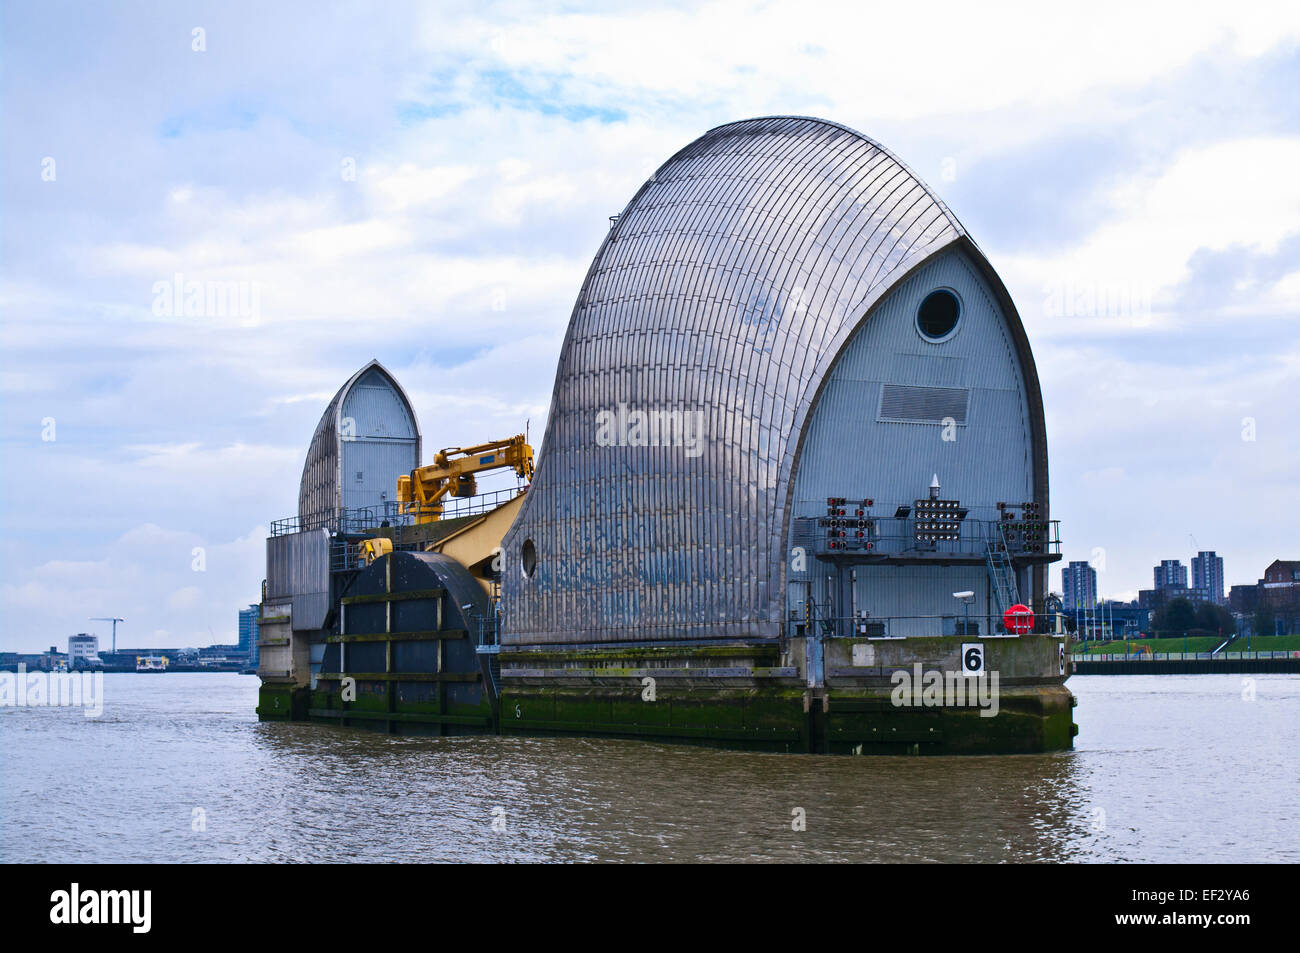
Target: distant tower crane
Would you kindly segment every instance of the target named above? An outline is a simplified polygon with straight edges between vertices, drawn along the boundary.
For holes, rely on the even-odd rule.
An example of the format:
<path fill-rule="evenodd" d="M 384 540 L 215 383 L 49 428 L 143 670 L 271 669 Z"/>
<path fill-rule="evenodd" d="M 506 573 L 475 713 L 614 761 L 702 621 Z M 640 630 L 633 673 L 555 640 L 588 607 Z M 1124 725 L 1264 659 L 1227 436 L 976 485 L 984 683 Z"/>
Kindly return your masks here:
<path fill-rule="evenodd" d="M 116 655 L 116 624 L 126 620 L 116 617 L 91 617 L 91 621 L 108 621 L 112 622 L 112 651 Z"/>

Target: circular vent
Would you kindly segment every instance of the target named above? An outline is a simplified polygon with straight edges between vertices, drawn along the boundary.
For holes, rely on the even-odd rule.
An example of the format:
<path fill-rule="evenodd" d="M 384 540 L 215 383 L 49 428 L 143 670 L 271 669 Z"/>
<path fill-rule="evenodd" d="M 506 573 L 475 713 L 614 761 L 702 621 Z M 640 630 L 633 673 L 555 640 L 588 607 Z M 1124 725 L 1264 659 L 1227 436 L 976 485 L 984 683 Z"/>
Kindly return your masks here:
<path fill-rule="evenodd" d="M 526 539 L 522 545 L 520 553 L 522 570 L 526 577 L 532 577 L 537 567 L 537 552 L 534 542 L 530 539 Z"/>
<path fill-rule="evenodd" d="M 960 303 L 956 295 L 946 289 L 940 289 L 932 292 L 923 300 L 917 312 L 917 327 L 922 336 L 931 341 L 942 341 L 954 334 L 960 315 Z"/>

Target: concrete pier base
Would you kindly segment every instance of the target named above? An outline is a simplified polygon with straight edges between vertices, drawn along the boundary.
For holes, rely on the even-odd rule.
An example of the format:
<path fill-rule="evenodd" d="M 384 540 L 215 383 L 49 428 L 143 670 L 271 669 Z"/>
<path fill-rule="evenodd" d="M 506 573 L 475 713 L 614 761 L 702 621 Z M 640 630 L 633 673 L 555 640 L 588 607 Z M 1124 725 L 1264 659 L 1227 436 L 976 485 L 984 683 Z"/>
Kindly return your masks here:
<path fill-rule="evenodd" d="M 1073 697 L 1065 685 L 1063 640 L 1049 635 L 977 640 L 954 637 L 885 640 L 823 639 L 817 654 L 802 641 L 584 648 L 502 648 L 498 703 L 460 706 L 409 699 L 375 676 L 357 678 L 357 698 L 343 702 L 336 686 L 323 683 L 314 690 L 264 683 L 258 709 L 261 720 L 305 720 L 403 734 L 444 735 L 474 733 L 615 737 L 761 751 L 864 755 L 916 755 L 1029 753 L 1070 749 L 1076 729 L 1072 719 Z M 824 658 L 820 677 L 808 677 L 807 658 Z M 978 673 L 968 672 L 971 646 L 978 645 Z"/>

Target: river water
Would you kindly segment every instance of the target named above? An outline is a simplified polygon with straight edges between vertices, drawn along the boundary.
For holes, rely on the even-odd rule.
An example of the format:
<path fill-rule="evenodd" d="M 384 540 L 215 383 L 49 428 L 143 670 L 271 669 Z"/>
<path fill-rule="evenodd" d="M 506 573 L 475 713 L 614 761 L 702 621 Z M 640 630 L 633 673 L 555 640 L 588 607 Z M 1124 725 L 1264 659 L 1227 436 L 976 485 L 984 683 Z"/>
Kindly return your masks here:
<path fill-rule="evenodd" d="M 96 719 L 70 708 L 0 707 L 0 862 L 566 861 L 869 861 L 1300 862 L 1294 803 L 1300 776 L 1300 676 L 1077 676 L 1070 680 L 1080 732 L 1073 753 L 1014 757 L 864 758 L 753 754 L 630 741 L 496 738 L 403 738 L 314 725 L 259 724 L 254 713 L 258 681 L 253 675 L 172 673 L 104 675 L 104 712 Z"/>

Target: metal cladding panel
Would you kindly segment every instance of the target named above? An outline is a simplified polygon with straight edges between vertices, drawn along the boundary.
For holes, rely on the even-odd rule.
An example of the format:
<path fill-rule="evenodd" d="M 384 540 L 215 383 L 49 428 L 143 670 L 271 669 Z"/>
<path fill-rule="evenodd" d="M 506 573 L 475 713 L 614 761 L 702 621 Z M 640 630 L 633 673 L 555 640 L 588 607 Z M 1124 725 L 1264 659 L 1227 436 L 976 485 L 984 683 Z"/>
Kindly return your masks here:
<path fill-rule="evenodd" d="M 939 636 L 954 633 L 955 629 L 945 626 L 944 616 L 950 620 L 966 618 L 978 625 L 980 634 L 989 635 L 987 616 L 998 613 L 996 604 L 990 610 L 988 596 L 988 575 L 983 566 L 945 566 L 856 566 L 856 597 L 852 603 L 860 611 L 868 612 L 873 619 L 890 619 L 900 633 L 915 636 Z M 976 594 L 967 616 L 964 606 L 953 598 L 952 592 L 971 590 Z"/>
<path fill-rule="evenodd" d="M 299 506 L 299 517 L 304 519 L 322 513 L 336 512 L 341 504 L 338 482 L 339 471 L 337 409 L 342 390 L 330 403 L 317 426 L 307 453 L 300 485 Z"/>
<path fill-rule="evenodd" d="M 349 431 L 356 440 L 381 439 L 411 441 L 417 436 L 414 417 L 401 392 L 388 377 L 377 369 L 370 369 L 350 386 L 341 406 L 340 418 L 352 422 Z"/>
<path fill-rule="evenodd" d="M 834 366 L 808 425 L 795 483 L 793 516 L 824 516 L 827 497 L 874 498 L 876 515 L 890 516 L 896 507 L 926 496 L 932 475 L 939 475 L 944 499 L 960 500 L 974 519 L 998 519 L 997 501 L 1017 503 L 1035 498 L 1031 415 L 1025 384 L 1008 323 L 990 288 L 964 249 L 943 251 L 913 273 L 876 306 Z M 905 422 L 886 414 L 885 388 L 944 388 L 946 395 L 966 391 L 965 413 L 945 428 L 941 417 L 928 422 Z M 938 287 L 956 292 L 962 309 L 955 333 L 937 344 L 921 336 L 914 317 L 922 300 Z M 953 412 L 958 404 L 950 396 L 942 403 Z"/>
<path fill-rule="evenodd" d="M 904 165 L 875 142 L 833 122 L 787 117 L 744 121 L 713 129 L 666 162 L 633 198 L 600 248 L 576 301 L 559 362 L 547 429 L 533 485 L 504 544 L 503 643 L 516 644 L 776 637 L 781 629 L 787 524 L 803 429 L 835 359 L 873 305 L 914 269 L 946 247 L 960 243 L 982 258 L 955 218 Z M 638 414 L 666 414 L 690 429 L 653 435 Z M 520 552 L 528 540 L 538 555 L 532 575 L 524 574 Z"/>
<path fill-rule="evenodd" d="M 358 509 L 366 507 L 381 507 L 384 502 L 395 499 L 397 476 L 410 472 L 418 465 L 414 440 L 382 441 L 357 439 L 342 442 L 341 465 L 342 480 L 341 485 L 342 506 L 347 509 Z"/>
<path fill-rule="evenodd" d="M 296 594 L 292 601 L 292 625 L 297 630 L 317 630 L 323 628 L 330 606 L 330 595 L 328 591 L 322 592 L 311 592 Z"/>
<path fill-rule="evenodd" d="M 396 476 L 420 465 L 420 433 L 415 412 L 401 385 L 379 362 L 373 360 L 356 372 L 337 392 L 320 419 L 306 456 L 300 488 L 299 519 L 336 517 L 341 507 L 372 506 L 393 495 Z M 355 451 L 357 444 L 402 448 L 396 451 Z M 364 477 L 357 487 L 356 471 L 372 474 Z"/>
<path fill-rule="evenodd" d="M 290 598 L 292 602 L 291 618 L 293 627 L 299 630 L 317 629 L 322 626 L 329 607 L 329 533 L 324 528 L 310 531 L 267 538 L 267 601 Z"/>

